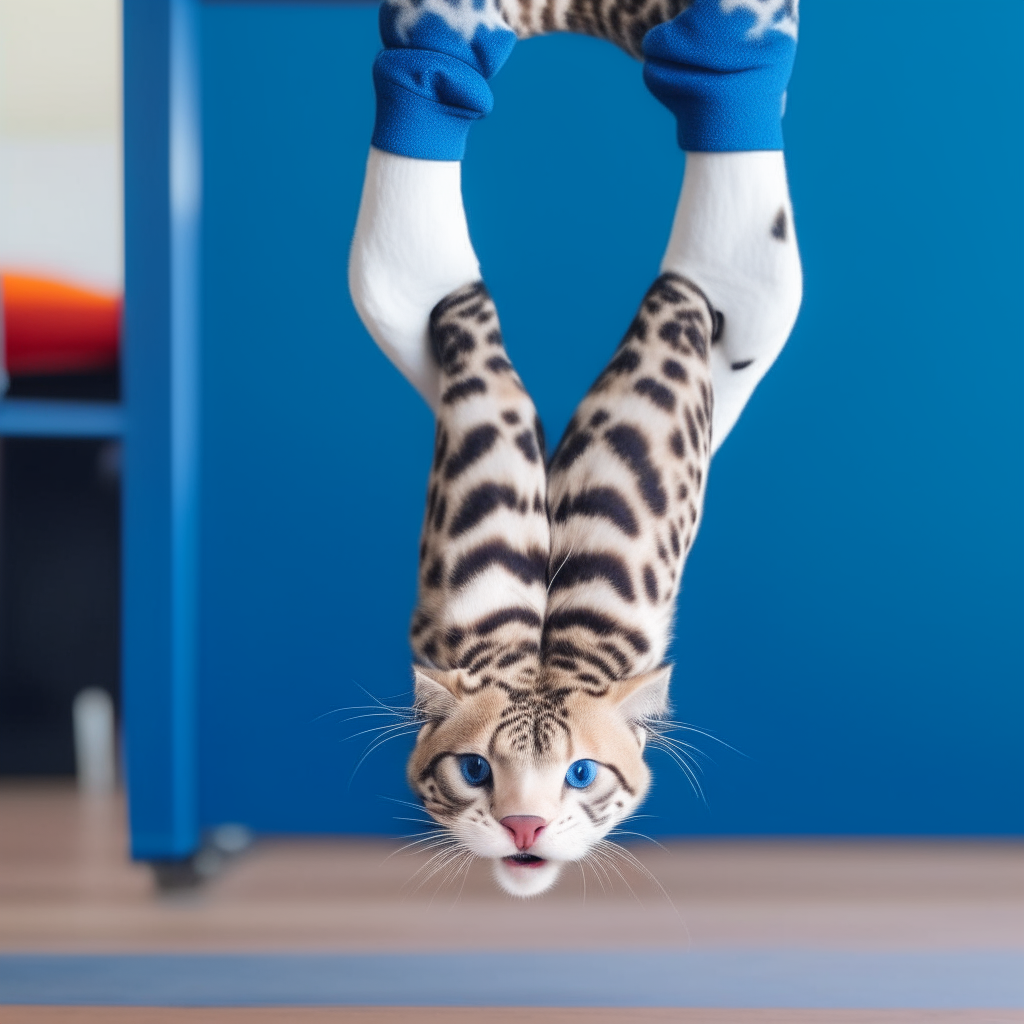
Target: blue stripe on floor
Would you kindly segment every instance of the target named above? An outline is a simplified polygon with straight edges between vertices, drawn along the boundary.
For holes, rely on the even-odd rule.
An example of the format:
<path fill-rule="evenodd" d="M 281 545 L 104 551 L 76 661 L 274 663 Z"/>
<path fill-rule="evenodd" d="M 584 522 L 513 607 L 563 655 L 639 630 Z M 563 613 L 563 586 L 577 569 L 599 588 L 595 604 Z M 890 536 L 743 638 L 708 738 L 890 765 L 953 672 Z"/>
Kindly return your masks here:
<path fill-rule="evenodd" d="M 625 952 L 523 952 L 420 955 L 265 954 L 157 955 L 0 955 L 0 1004 L 200 1006 L 386 1005 L 803 1007 L 814 1008 L 1024 1008 L 1024 951 L 847 952 L 780 950 L 629 951 Z"/>

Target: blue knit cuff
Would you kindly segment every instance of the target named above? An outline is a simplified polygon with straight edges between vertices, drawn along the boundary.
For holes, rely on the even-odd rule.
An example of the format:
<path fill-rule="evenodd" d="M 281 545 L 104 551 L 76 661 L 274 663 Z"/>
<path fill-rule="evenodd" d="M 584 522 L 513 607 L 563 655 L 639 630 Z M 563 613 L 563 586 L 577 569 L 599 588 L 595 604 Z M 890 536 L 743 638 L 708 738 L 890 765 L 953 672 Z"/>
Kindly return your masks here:
<path fill-rule="evenodd" d="M 493 96 L 484 78 L 455 58 L 420 50 L 385 50 L 378 57 L 372 70 L 377 97 L 376 117 L 372 142 L 376 148 L 403 156 L 443 161 L 457 161 L 463 158 L 467 136 L 472 122 L 489 113 L 493 105 Z"/>
<path fill-rule="evenodd" d="M 470 125 L 491 111 L 494 99 L 487 81 L 504 64 L 517 38 L 503 22 L 495 0 L 441 0 L 443 14 L 436 13 L 439 4 L 412 0 L 385 0 L 380 9 L 380 29 L 385 48 L 378 56 L 372 69 L 378 104 L 372 143 L 378 149 L 414 158 L 448 161 L 462 160 Z"/>
<path fill-rule="evenodd" d="M 768 16 L 760 15 L 735 0 L 697 0 L 673 20 L 651 29 L 643 39 L 644 79 L 649 89 L 677 118 L 679 147 L 688 152 L 775 150 L 783 149 L 781 122 L 785 92 L 792 69 L 796 47 L 796 20 L 786 4 Z"/>

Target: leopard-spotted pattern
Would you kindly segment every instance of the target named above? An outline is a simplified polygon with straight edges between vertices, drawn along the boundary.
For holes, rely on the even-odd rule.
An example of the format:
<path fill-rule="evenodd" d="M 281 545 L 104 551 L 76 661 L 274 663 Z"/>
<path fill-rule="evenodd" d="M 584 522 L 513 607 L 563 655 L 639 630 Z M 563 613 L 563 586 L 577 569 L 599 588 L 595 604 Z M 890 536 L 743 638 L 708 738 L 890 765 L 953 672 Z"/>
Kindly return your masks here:
<path fill-rule="evenodd" d="M 553 32 L 574 32 L 608 40 L 635 58 L 642 59 L 641 45 L 644 36 L 651 28 L 670 20 L 689 7 L 692 0 L 498 0 L 503 17 L 519 38 L 528 38 Z"/>
<path fill-rule="evenodd" d="M 441 369 L 441 396 L 420 552 L 419 597 L 410 632 L 414 654 L 422 665 L 442 669 L 463 669 L 476 686 L 498 681 L 528 686 L 537 681 L 549 548 L 549 530 L 546 512 L 545 444 L 539 417 L 506 352 L 494 303 L 481 281 L 454 292 L 435 307 L 430 320 L 430 338 Z"/>
<path fill-rule="evenodd" d="M 650 671 L 663 663 L 670 639 L 683 566 L 699 526 L 711 450 L 712 385 L 708 356 L 716 317 L 700 289 L 679 275 L 666 273 L 650 289 L 617 352 L 579 406 L 551 461 L 548 484 L 552 528 L 549 589 L 543 644 L 545 679 L 565 675 L 576 684 L 603 690 L 611 681 Z"/>
<path fill-rule="evenodd" d="M 697 287 L 669 273 L 653 285 L 616 353 L 579 407 L 550 466 L 550 534 L 537 416 L 502 347 L 495 311 L 482 283 L 460 290 L 437 306 L 430 328 L 442 368 L 443 390 L 421 551 L 420 600 L 413 621 L 417 709 L 424 722 L 408 766 L 408 779 L 429 813 L 449 831 L 452 849 L 494 860 L 497 880 L 512 894 L 531 895 L 552 885 L 564 863 L 585 857 L 645 797 L 651 777 L 642 755 L 649 722 L 665 711 L 669 671 L 663 667 L 683 565 L 698 528 L 710 455 L 711 381 L 708 360 L 715 316 Z M 526 852 L 506 822 L 525 816 L 541 823 Z M 583 788 L 568 784 L 567 770 L 581 759 L 594 763 L 596 776 Z M 487 762 L 489 775 L 473 784 L 461 768 L 466 756 Z"/>

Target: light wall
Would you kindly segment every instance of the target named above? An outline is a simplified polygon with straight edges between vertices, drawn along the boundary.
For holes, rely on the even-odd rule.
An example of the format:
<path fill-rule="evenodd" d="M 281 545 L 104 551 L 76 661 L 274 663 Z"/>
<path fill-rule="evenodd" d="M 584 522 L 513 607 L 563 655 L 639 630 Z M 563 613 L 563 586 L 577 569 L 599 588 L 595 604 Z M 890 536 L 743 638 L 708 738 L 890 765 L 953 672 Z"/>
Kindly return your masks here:
<path fill-rule="evenodd" d="M 0 268 L 17 269 L 59 277 L 111 291 L 121 289 L 123 278 L 121 154 L 121 6 L 119 0 L 0 0 Z"/>

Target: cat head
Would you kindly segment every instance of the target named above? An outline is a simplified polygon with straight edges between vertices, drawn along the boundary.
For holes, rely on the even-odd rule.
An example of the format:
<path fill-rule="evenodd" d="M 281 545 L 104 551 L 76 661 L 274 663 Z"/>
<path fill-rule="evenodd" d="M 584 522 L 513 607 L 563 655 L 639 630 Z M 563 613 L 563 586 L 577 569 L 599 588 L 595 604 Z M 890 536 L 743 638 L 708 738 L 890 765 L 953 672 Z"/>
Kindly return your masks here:
<path fill-rule="evenodd" d="M 590 688 L 569 677 L 547 673 L 531 686 L 476 680 L 463 669 L 445 670 L 415 667 L 415 708 L 424 721 L 408 764 L 408 781 L 428 812 L 464 850 L 493 862 L 496 880 L 510 895 L 532 896 L 551 888 L 565 863 L 581 860 L 622 820 L 632 814 L 648 792 L 651 776 L 643 757 L 648 722 L 665 715 L 670 671 L 667 666 L 640 676 Z"/>

